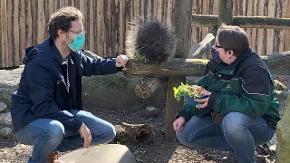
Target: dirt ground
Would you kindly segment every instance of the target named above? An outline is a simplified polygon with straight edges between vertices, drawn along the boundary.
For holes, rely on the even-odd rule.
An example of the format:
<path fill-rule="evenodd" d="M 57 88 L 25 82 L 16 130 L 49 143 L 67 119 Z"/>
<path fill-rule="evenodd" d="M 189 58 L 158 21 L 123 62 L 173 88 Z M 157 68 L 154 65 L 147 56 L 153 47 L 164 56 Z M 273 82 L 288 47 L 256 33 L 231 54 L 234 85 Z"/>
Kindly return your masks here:
<path fill-rule="evenodd" d="M 168 142 L 164 137 L 164 129 L 165 127 L 163 121 L 162 113 L 158 116 L 154 118 L 145 118 L 143 113 L 141 111 L 133 113 L 127 113 L 124 111 L 116 111 L 108 110 L 106 111 L 96 111 L 96 115 L 105 119 L 111 122 L 115 125 L 122 123 L 120 122 L 135 123 L 148 123 L 152 125 L 154 129 L 155 135 L 155 141 L 150 144 L 136 144 L 128 146 L 131 151 L 134 155 L 136 159 L 137 163 L 187 163 L 191 162 L 202 163 L 226 163 L 235 162 L 235 160 L 232 153 L 228 151 L 216 151 L 208 149 L 206 150 L 201 150 L 191 149 L 181 145 L 177 142 Z M 27 162 L 28 158 L 31 154 L 31 147 L 26 145 L 20 144 L 13 138 L 8 139 L 0 139 L 0 163 L 12 162 L 19 163 L 23 162 Z M 273 154 L 263 153 L 262 151 L 258 151 L 257 155 L 258 163 L 273 163 L 275 160 Z"/>

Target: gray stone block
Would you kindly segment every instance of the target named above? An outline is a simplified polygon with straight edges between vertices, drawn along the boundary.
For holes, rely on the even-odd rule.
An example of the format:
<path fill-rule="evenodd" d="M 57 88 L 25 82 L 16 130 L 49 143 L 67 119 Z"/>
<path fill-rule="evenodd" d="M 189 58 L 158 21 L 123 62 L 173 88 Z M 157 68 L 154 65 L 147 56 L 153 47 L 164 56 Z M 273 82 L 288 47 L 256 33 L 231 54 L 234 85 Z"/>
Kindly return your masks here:
<path fill-rule="evenodd" d="M 88 148 L 83 148 L 73 151 L 62 156 L 62 157 L 59 158 L 66 163 L 136 163 L 135 159 L 133 155 L 126 146 L 117 144 L 103 144 L 105 145 L 100 145 Z"/>

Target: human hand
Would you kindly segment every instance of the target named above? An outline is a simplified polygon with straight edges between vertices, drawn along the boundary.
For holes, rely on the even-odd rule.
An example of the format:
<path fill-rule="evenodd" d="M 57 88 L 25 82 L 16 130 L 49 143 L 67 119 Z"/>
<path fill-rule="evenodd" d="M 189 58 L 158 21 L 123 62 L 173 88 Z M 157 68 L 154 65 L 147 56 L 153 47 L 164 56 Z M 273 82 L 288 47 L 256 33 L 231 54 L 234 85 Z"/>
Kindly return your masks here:
<path fill-rule="evenodd" d="M 208 96 L 205 98 L 198 98 L 194 99 L 198 104 L 196 106 L 197 109 L 203 109 L 207 108 L 209 100 L 211 93 L 212 92 L 210 92 L 206 90 L 205 90 L 203 94 L 203 96 Z"/>
<path fill-rule="evenodd" d="M 174 131 L 179 132 L 182 130 L 186 120 L 185 119 L 184 117 L 180 116 L 180 117 L 176 119 L 173 123 L 173 125 Z"/>
<path fill-rule="evenodd" d="M 88 128 L 83 122 L 79 130 L 80 135 L 84 140 L 84 145 L 82 145 L 86 148 L 87 148 L 91 145 L 92 139 L 91 133 L 89 128 Z"/>
<path fill-rule="evenodd" d="M 125 66 L 127 63 L 129 59 L 127 55 L 118 55 L 116 59 L 116 67 L 125 67 Z"/>

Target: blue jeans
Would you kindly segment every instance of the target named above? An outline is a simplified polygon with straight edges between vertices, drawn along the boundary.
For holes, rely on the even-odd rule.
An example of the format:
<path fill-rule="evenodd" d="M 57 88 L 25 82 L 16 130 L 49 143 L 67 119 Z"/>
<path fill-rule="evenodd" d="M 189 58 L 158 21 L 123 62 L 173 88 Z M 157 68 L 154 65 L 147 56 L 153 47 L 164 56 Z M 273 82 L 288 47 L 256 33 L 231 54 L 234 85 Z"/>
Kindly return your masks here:
<path fill-rule="evenodd" d="M 83 140 L 78 133 L 73 133 L 69 131 L 66 131 L 62 123 L 56 120 L 50 119 L 37 119 L 18 131 L 16 134 L 16 137 L 21 143 L 29 145 L 33 145 L 32 157 L 27 161 L 30 163 L 46 163 L 49 154 L 54 151 L 64 151 L 71 150 L 79 148 L 83 146 Z M 81 110 L 75 110 L 66 113 L 69 114 L 76 115 L 76 117 L 84 123 L 90 129 L 92 136 L 92 143 L 93 145 L 97 144 L 108 143 L 116 136 L 116 132 L 114 126 L 110 123 L 102 119 L 96 117 L 89 112 Z"/>
<path fill-rule="evenodd" d="M 177 138 L 180 143 L 193 148 L 211 148 L 221 150 L 228 150 L 232 149 L 234 152 L 237 160 L 241 163 L 256 163 L 255 148 L 256 144 L 261 144 L 270 140 L 276 130 L 269 128 L 267 123 L 264 118 L 259 118 L 253 119 L 244 114 L 237 112 L 231 112 L 225 115 L 220 125 L 214 125 L 210 117 L 205 117 L 201 118 L 194 115 L 185 125 L 182 131 L 176 133 Z"/>

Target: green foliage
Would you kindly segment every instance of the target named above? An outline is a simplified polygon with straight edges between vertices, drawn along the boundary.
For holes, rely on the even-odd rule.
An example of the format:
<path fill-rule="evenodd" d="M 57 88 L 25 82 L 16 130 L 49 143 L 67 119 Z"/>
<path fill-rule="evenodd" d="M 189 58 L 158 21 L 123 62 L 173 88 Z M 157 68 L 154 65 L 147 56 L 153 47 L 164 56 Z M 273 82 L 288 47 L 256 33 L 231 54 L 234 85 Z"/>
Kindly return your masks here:
<path fill-rule="evenodd" d="M 180 101 L 181 97 L 187 96 L 195 98 L 200 98 L 202 95 L 202 93 L 204 89 L 202 87 L 195 85 L 190 85 L 182 83 L 181 84 L 181 85 L 177 87 L 173 87 L 174 94 L 174 98 L 175 97 L 177 101 Z"/>
<path fill-rule="evenodd" d="M 137 49 L 134 54 L 133 62 L 134 61 L 135 62 L 139 62 L 146 63 L 149 61 L 144 57 L 146 56 L 140 55 L 140 53 Z"/>

